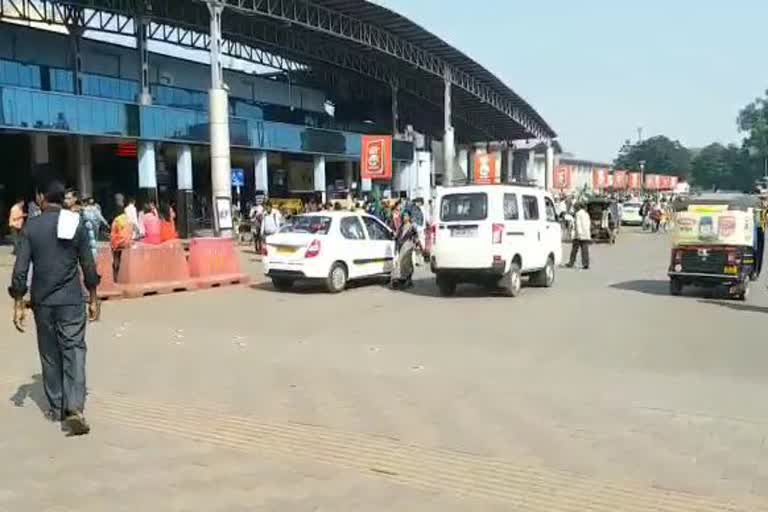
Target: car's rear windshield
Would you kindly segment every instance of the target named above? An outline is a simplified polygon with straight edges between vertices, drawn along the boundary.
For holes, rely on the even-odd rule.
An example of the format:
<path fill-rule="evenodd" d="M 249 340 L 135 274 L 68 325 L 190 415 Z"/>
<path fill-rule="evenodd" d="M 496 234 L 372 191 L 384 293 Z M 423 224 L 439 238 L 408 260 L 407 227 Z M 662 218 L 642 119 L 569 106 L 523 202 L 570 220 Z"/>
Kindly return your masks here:
<path fill-rule="evenodd" d="M 299 215 L 291 218 L 280 230 L 281 233 L 300 233 L 319 234 L 323 235 L 328 234 L 332 221 L 331 217 L 315 215 Z"/>
<path fill-rule="evenodd" d="M 458 193 L 443 196 L 440 207 L 440 219 L 443 221 L 475 221 L 487 219 L 488 201 L 487 193 Z"/>

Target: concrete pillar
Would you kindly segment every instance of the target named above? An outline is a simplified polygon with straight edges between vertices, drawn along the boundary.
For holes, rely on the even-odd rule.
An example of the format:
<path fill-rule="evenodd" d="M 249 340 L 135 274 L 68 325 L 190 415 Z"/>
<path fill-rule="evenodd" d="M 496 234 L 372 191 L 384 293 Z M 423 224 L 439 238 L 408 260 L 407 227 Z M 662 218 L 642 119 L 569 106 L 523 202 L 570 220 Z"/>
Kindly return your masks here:
<path fill-rule="evenodd" d="M 152 100 L 149 83 L 150 83 L 149 54 L 148 46 L 149 32 L 149 18 L 144 16 L 139 15 L 135 19 L 136 45 L 139 56 L 139 79 L 140 87 L 137 102 L 141 105 L 148 105 L 152 104 Z"/>
<path fill-rule="evenodd" d="M 452 185 L 454 177 L 454 165 L 455 147 L 454 130 L 452 124 L 452 120 L 451 75 L 450 70 L 446 68 L 446 72 L 444 78 L 444 138 L 443 142 L 444 164 L 443 185 Z"/>
<path fill-rule="evenodd" d="M 177 205 L 176 209 L 177 217 L 177 228 L 181 238 L 190 238 L 193 234 L 192 217 L 193 219 L 193 178 L 192 155 L 191 147 L 187 145 L 180 145 L 177 151 Z"/>
<path fill-rule="evenodd" d="M 552 188 L 554 183 L 554 149 L 552 144 L 549 141 L 547 144 L 545 156 L 545 189 L 548 190 Z"/>
<path fill-rule="evenodd" d="M 87 138 L 83 136 L 76 136 L 74 145 L 75 147 L 76 171 L 76 187 L 81 197 L 91 197 L 93 193 L 92 155 L 91 154 L 91 141 Z"/>
<path fill-rule="evenodd" d="M 352 198 L 353 183 L 355 182 L 354 177 L 354 162 L 350 160 L 344 162 L 344 173 L 345 187 L 347 190 L 348 199 Z"/>
<path fill-rule="evenodd" d="M 514 174 L 514 146 L 510 145 L 506 151 L 506 182 L 509 183 L 513 181 L 515 177 Z"/>
<path fill-rule="evenodd" d="M 268 156 L 266 151 L 258 151 L 255 153 L 254 166 L 254 176 L 255 190 L 257 194 L 261 193 L 268 197 L 269 192 L 268 171 Z"/>
<path fill-rule="evenodd" d="M 526 176 L 523 178 L 527 180 L 532 180 L 537 179 L 535 165 L 535 150 L 531 149 L 528 153 L 528 157 L 526 171 Z M 544 184 L 539 183 L 540 186 Z"/>
<path fill-rule="evenodd" d="M 46 164 L 50 162 L 48 138 L 48 134 L 42 134 L 34 133 L 30 135 L 31 149 L 31 161 L 34 167 L 36 165 Z"/>
<path fill-rule="evenodd" d="M 457 150 L 456 160 L 457 159 L 458 174 L 461 174 L 463 179 L 468 183 L 472 183 L 473 179 L 473 161 L 474 152 L 466 147 L 462 147 Z"/>
<path fill-rule="evenodd" d="M 314 190 L 321 193 L 321 200 L 324 204 L 326 200 L 326 191 L 327 187 L 326 182 L 326 165 L 325 156 L 321 155 L 314 155 Z"/>
<path fill-rule="evenodd" d="M 83 92 L 83 59 L 81 45 L 82 37 L 84 30 L 83 28 L 75 25 L 68 25 L 68 28 L 70 36 L 70 43 L 71 61 L 73 76 L 73 93 L 80 96 Z"/>
<path fill-rule="evenodd" d="M 138 203 L 141 204 L 151 199 L 156 200 L 157 194 L 156 157 L 156 150 L 154 142 L 140 141 L 138 145 L 139 196 Z"/>
<path fill-rule="evenodd" d="M 395 82 L 391 86 L 391 92 L 392 126 L 392 133 L 394 137 L 398 134 L 399 124 L 399 114 L 398 99 L 399 87 Z"/>

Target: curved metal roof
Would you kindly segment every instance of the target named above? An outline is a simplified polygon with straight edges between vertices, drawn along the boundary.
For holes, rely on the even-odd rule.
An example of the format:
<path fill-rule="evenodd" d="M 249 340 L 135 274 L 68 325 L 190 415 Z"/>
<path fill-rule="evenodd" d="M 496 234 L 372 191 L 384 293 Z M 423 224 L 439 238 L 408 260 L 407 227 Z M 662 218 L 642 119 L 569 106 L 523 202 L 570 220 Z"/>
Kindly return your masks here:
<path fill-rule="evenodd" d="M 330 9 L 346 13 L 361 20 L 377 25 L 394 34 L 415 44 L 438 57 L 453 66 L 472 73 L 476 77 L 507 97 L 515 105 L 525 110 L 535 119 L 550 138 L 556 137 L 556 133 L 534 108 L 504 83 L 494 74 L 462 52 L 411 20 L 389 9 L 366 0 L 314 0 L 314 2 Z"/>

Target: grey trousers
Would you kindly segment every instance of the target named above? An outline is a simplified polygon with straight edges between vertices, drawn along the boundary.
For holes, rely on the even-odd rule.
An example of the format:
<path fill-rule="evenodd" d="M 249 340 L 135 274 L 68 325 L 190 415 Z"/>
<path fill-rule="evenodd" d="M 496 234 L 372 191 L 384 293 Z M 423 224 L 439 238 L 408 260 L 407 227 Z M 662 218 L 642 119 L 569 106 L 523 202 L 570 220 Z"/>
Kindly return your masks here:
<path fill-rule="evenodd" d="M 84 410 L 86 393 L 86 377 L 85 373 L 86 357 L 86 350 L 85 336 L 87 320 L 85 304 L 78 305 L 54 306 L 35 306 L 34 314 L 37 331 L 38 350 L 40 355 L 44 390 L 52 413 L 60 415 Z"/>

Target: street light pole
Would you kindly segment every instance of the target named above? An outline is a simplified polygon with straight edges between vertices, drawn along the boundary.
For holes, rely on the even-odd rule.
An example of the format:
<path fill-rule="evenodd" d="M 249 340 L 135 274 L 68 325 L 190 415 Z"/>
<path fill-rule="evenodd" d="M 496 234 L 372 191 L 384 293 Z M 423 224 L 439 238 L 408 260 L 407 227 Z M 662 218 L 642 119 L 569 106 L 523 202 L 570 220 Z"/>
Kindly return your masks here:
<path fill-rule="evenodd" d="M 641 188 L 643 188 L 645 183 L 644 176 L 645 166 L 646 162 L 645 160 L 641 160 L 640 162 L 639 160 L 640 171 L 641 179 L 640 177 L 641 183 Z"/>

